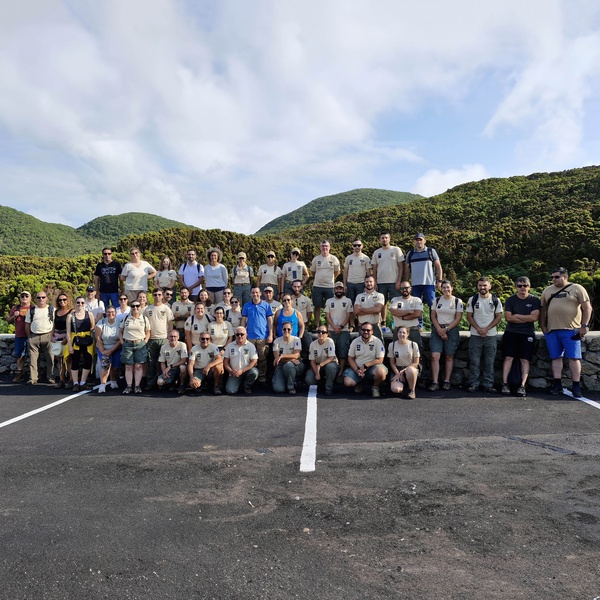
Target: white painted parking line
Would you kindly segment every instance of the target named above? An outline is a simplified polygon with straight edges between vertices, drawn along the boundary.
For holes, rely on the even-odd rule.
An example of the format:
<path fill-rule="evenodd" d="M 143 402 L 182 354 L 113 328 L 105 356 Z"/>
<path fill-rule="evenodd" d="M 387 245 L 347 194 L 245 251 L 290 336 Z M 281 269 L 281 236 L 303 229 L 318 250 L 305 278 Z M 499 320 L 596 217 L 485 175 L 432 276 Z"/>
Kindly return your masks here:
<path fill-rule="evenodd" d="M 582 398 L 574 398 L 574 399 L 581 401 L 594 407 L 600 409 L 600 403 L 597 402 L 592 400 L 585 397 L 580 397 Z M 573 397 L 571 390 L 563 389 L 563 393 L 568 396 Z"/>
<path fill-rule="evenodd" d="M 311 385 L 307 397 L 307 410 L 305 426 L 305 433 L 300 463 L 300 472 L 310 472 L 315 471 L 316 455 L 317 427 L 317 385 Z"/>
<path fill-rule="evenodd" d="M 0 423 L 0 428 L 4 427 L 37 414 L 44 411 L 54 407 L 85 394 L 89 393 L 89 390 L 84 390 L 82 391 L 67 397 L 24 414 L 4 422 Z"/>

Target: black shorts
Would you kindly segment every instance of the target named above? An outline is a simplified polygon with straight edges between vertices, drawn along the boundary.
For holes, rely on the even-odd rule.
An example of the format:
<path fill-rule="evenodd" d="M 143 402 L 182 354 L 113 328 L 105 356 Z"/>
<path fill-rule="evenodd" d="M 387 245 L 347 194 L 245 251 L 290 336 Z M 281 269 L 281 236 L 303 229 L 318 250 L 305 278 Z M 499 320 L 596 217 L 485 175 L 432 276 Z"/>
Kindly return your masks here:
<path fill-rule="evenodd" d="M 505 357 L 510 357 L 524 359 L 528 361 L 532 360 L 534 354 L 535 340 L 535 335 L 510 332 L 504 332 L 502 341 L 503 355 Z"/>

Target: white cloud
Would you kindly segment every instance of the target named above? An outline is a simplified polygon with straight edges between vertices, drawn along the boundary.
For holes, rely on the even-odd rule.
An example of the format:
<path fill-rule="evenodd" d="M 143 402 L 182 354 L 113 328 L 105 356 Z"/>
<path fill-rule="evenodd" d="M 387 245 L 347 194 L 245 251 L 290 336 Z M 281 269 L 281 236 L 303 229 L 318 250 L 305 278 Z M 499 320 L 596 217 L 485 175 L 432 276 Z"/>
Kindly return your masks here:
<path fill-rule="evenodd" d="M 477 164 L 472 165 L 465 165 L 460 169 L 451 169 L 443 172 L 436 169 L 429 170 L 417 180 L 412 192 L 428 197 L 440 194 L 457 185 L 468 182 L 481 180 L 490 177 L 483 165 Z"/>
<path fill-rule="evenodd" d="M 315 0 L 293 3 L 263 0 L 247 3 L 231 0 L 208 3 L 106 0 L 99 3 L 80 3 L 69 0 L 35 0 L 7 5 L 0 28 L 0 125 L 7 133 L 8 145 L 0 147 L 0 174 L 14 159 L 2 151 L 13 142 L 29 147 L 16 171 L 27 181 L 13 183 L 11 204 L 42 215 L 50 204 L 57 215 L 64 202 L 60 181 L 72 182 L 66 204 L 74 197 L 82 223 L 116 206 L 124 211 L 143 210 L 195 224 L 253 232 L 267 220 L 313 199 L 298 195 L 309 189 L 353 189 L 384 171 L 402 189 L 409 189 L 427 163 L 432 167 L 414 187 L 439 190 L 495 169 L 493 165 L 468 165 L 454 172 L 448 166 L 484 160 L 456 157 L 449 148 L 444 164 L 431 158 L 444 143 L 445 127 L 432 131 L 422 122 L 422 139 L 403 140 L 396 131 L 385 136 L 387 120 L 418 119 L 424 105 L 438 102 L 451 120 L 470 96 L 483 73 L 504 77 L 504 95 L 489 97 L 482 92 L 484 141 L 515 136 L 511 146 L 519 165 L 540 162 L 560 166 L 581 154 L 586 99 L 591 97 L 590 79 L 597 74 L 600 43 L 593 25 L 600 11 L 579 0 L 581 10 L 569 11 L 570 4 L 557 0 L 538 0 L 483 3 L 472 0 L 426 0 L 422 2 Z M 41 165 L 31 157 L 42 150 L 49 162 Z M 465 140 L 465 145 L 482 143 L 478 140 Z"/>

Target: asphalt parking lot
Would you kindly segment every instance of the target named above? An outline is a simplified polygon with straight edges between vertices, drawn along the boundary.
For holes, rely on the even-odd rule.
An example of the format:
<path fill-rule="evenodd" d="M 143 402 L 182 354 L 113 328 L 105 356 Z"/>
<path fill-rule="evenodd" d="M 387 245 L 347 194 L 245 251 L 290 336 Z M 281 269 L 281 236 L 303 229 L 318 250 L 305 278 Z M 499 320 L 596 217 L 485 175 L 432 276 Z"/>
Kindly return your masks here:
<path fill-rule="evenodd" d="M 170 394 L 137 397 L 86 393 L 70 397 L 50 387 L 0 383 L 0 460 L 3 484 L 0 493 L 2 597 L 16 598 L 590 598 L 600 597 L 600 396 L 588 394 L 589 403 L 543 394 L 521 398 L 420 391 L 416 401 L 339 394 L 329 399 L 305 392 L 296 396 L 180 397 Z M 20 420 L 15 419 L 66 398 L 70 399 Z"/>

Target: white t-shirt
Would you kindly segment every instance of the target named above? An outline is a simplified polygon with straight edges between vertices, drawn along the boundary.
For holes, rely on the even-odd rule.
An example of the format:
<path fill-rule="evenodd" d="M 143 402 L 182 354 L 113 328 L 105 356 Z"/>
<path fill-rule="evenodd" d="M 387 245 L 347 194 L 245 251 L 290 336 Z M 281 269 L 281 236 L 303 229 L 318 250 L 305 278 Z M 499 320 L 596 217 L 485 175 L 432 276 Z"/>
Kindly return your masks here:
<path fill-rule="evenodd" d="M 135 267 L 132 263 L 128 262 L 123 268 L 121 275 L 126 277 L 125 282 L 125 290 L 130 291 L 148 291 L 148 275 L 154 273 L 155 271 L 154 267 L 147 262 L 142 260 L 139 267 Z"/>
<path fill-rule="evenodd" d="M 479 327 L 487 327 L 494 319 L 497 314 L 502 312 L 502 304 L 499 298 L 495 298 L 498 306 L 494 307 L 494 299 L 492 294 L 487 298 L 483 298 L 478 294 L 468 299 L 467 307 L 467 313 L 472 313 L 474 320 Z M 497 335 L 497 328 L 494 327 L 488 331 L 487 336 L 493 336 Z M 470 334 L 473 336 L 479 336 L 474 327 L 470 327 Z M 473 298 L 475 298 L 474 309 L 473 306 Z"/>

